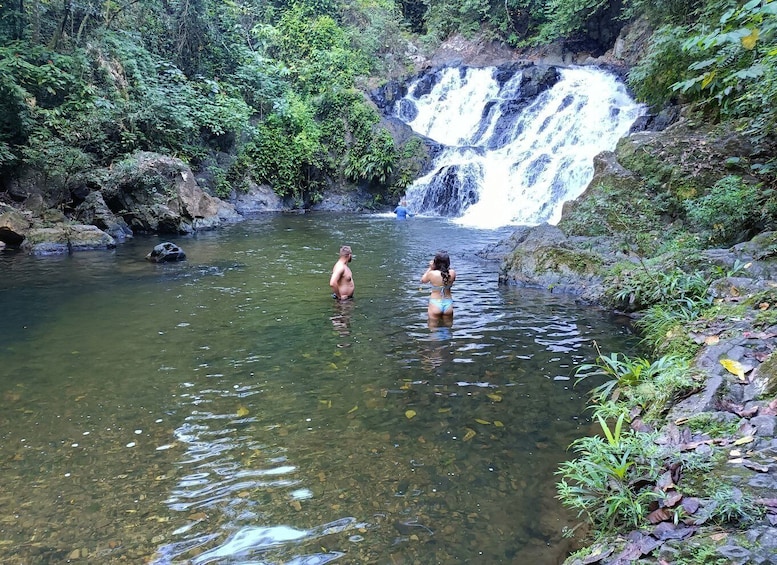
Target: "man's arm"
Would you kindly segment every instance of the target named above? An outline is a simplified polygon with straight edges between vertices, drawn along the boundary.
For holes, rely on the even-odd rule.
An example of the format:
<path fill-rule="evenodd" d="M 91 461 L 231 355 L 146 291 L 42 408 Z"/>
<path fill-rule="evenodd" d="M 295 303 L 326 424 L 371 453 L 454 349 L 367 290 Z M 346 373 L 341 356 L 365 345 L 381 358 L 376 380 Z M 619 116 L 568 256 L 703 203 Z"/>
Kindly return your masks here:
<path fill-rule="evenodd" d="M 339 298 L 339 282 L 342 277 L 344 270 L 344 266 L 339 260 L 333 268 L 333 271 L 330 280 L 330 287 L 335 295 Z"/>

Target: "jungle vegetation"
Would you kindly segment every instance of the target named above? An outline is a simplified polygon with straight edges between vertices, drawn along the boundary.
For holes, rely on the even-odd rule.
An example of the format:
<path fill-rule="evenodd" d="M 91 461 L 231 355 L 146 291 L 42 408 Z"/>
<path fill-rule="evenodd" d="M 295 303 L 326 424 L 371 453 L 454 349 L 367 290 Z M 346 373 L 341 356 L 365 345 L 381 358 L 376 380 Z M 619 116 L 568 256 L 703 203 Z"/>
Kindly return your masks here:
<path fill-rule="evenodd" d="M 247 178 L 271 185 L 276 192 L 303 202 L 314 201 L 328 185 L 344 182 L 378 187 L 385 196 L 397 195 L 412 179 L 411 161 L 415 147 L 399 147 L 378 127 L 379 117 L 364 95 L 367 89 L 387 79 L 410 74 L 409 49 L 431 48 L 452 34 L 480 35 L 518 47 L 562 40 L 601 52 L 610 47 L 620 26 L 643 17 L 656 31 L 645 59 L 628 77 L 636 96 L 655 107 L 679 100 L 696 103 L 717 120 L 744 119 L 755 143 L 774 128 L 777 48 L 777 0 L 679 0 L 373 0 L 0 0 L 0 172 L 5 179 L 26 169 L 44 171 L 48 183 L 64 188 L 83 172 L 111 164 L 138 150 L 154 151 L 182 158 L 196 168 L 208 168 L 214 181 L 214 192 L 223 196 Z"/>

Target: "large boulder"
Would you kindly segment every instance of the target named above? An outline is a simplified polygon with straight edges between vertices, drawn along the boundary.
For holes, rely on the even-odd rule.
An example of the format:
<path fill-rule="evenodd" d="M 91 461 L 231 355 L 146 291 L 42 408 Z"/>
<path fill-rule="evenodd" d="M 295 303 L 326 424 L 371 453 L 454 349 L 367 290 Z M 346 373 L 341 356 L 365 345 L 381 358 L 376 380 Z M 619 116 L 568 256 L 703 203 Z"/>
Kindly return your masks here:
<path fill-rule="evenodd" d="M 97 191 L 88 193 L 85 199 L 76 209 L 76 217 L 81 223 L 94 225 L 107 233 L 120 242 L 133 237 L 133 233 L 123 218 L 114 214 L 105 202 L 101 192 Z"/>
<path fill-rule="evenodd" d="M 602 284 L 603 267 L 614 262 L 615 257 L 607 239 L 587 238 L 588 244 L 583 246 L 578 238 L 568 238 L 559 227 L 544 224 L 531 228 L 522 228 L 515 232 L 508 242 L 506 247 L 513 247 L 513 251 L 503 255 L 498 282 L 504 284 L 543 288 L 547 290 L 577 295 L 587 302 L 594 303 L 598 302 L 603 291 Z M 503 251 L 505 246 L 496 246 Z"/>
<path fill-rule="evenodd" d="M 199 187 L 189 166 L 179 159 L 154 153 L 141 152 L 114 168 L 108 184 L 103 190 L 104 201 L 113 212 L 121 215 L 133 232 L 188 234 L 197 230 L 215 228 L 226 222 L 238 221 L 240 216 L 232 205 L 207 194 Z"/>
<path fill-rule="evenodd" d="M 21 245 L 21 249 L 33 255 L 61 255 L 81 251 L 114 249 L 116 245 L 115 239 L 95 226 L 85 225 L 60 224 L 53 227 L 38 227 L 30 229 Z"/>
<path fill-rule="evenodd" d="M 283 202 L 282 198 L 267 185 L 260 185 L 250 182 L 248 190 L 244 192 L 233 191 L 230 197 L 230 202 L 238 213 L 243 215 L 256 213 L 282 211 L 286 209 Z"/>
<path fill-rule="evenodd" d="M 11 246 L 19 246 L 23 241 L 27 233 L 31 227 L 31 223 L 21 212 L 10 206 L 0 204 L 0 241 Z"/>

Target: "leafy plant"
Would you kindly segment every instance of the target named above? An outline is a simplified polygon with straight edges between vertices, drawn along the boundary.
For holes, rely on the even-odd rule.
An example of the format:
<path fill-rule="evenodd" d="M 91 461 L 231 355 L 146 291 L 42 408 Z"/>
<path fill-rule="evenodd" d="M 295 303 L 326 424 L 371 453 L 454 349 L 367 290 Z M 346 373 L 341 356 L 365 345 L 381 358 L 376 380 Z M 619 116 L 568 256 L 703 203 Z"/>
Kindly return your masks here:
<path fill-rule="evenodd" d="M 609 380 L 593 388 L 590 392 L 593 402 L 602 403 L 608 400 L 616 400 L 624 390 L 654 378 L 673 364 L 674 360 L 668 357 L 663 357 L 653 362 L 643 358 L 632 359 L 623 354 L 615 353 L 608 355 L 603 355 L 599 352 L 596 363 L 580 365 L 576 371 L 577 382 L 596 376 L 603 376 Z"/>
<path fill-rule="evenodd" d="M 720 524 L 735 523 L 749 525 L 761 518 L 763 514 L 763 508 L 758 506 L 751 495 L 729 485 L 723 485 L 716 488 L 704 508 L 698 521 L 703 522 L 709 521 Z"/>
<path fill-rule="evenodd" d="M 710 302 L 707 292 L 709 282 L 702 272 L 687 273 L 679 268 L 664 264 L 640 261 L 639 266 L 632 264 L 622 265 L 614 269 L 607 282 L 608 290 L 606 294 L 619 308 L 634 311 L 646 308 L 654 304 L 678 302 L 700 307 Z"/>
<path fill-rule="evenodd" d="M 723 420 L 711 413 L 702 413 L 692 415 L 685 424 L 693 431 L 706 434 L 713 438 L 729 437 L 734 436 L 738 428 L 739 422 L 735 419 L 728 421 Z"/>
<path fill-rule="evenodd" d="M 653 352 L 687 358 L 691 358 L 700 346 L 692 341 L 688 335 L 687 329 L 689 324 L 699 318 L 703 311 L 696 302 L 689 300 L 653 305 L 645 311 L 642 317 L 635 321 L 635 326 L 640 330 L 644 342 Z"/>
<path fill-rule="evenodd" d="M 677 95 L 671 86 L 686 77 L 688 73 L 687 68 L 693 61 L 693 57 L 687 49 L 683 49 L 683 40 L 687 35 L 687 29 L 681 26 L 673 25 L 660 27 L 651 37 L 646 55 L 628 72 L 628 83 L 638 98 L 655 108 L 661 108 Z"/>
<path fill-rule="evenodd" d="M 621 428 L 625 414 L 621 414 L 612 431 L 600 416 L 599 422 L 606 439 L 596 436 L 582 438 L 572 443 L 572 448 L 579 456 L 576 460 L 563 462 L 556 474 L 563 476 L 557 484 L 558 497 L 565 506 L 578 510 L 578 516 L 586 515 L 597 528 L 608 530 L 621 526 L 639 527 L 647 513 L 649 505 L 657 499 L 657 494 L 645 486 L 646 478 L 654 474 L 650 465 L 644 465 L 641 459 L 632 454 L 639 449 L 640 441 L 633 432 L 623 433 Z"/>
<path fill-rule="evenodd" d="M 744 182 L 742 178 L 737 176 L 728 176 L 715 183 L 709 193 L 698 198 L 686 200 L 684 204 L 688 219 L 694 227 L 706 233 L 710 244 L 732 244 L 743 240 L 754 228 L 760 216 L 760 191 L 759 186 Z"/>
<path fill-rule="evenodd" d="M 768 136 L 777 120 L 777 110 L 772 102 L 777 82 L 777 3 L 772 1 L 751 0 L 731 7 L 726 5 L 715 26 L 699 26 L 699 32 L 685 41 L 684 49 L 693 54 L 694 61 L 689 67 L 692 76 L 675 84 L 671 87 L 727 117 L 756 116 L 748 129 L 758 139 Z"/>

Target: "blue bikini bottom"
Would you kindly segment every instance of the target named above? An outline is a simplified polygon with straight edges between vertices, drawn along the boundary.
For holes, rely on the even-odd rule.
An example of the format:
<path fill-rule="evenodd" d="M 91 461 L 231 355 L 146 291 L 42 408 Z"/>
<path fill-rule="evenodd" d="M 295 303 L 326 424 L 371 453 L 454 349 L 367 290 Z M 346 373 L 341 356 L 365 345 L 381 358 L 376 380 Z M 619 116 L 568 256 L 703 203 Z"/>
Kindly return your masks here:
<path fill-rule="evenodd" d="M 453 307 L 453 298 L 430 298 L 429 302 L 439 308 L 443 314 L 447 312 L 447 310 Z"/>

